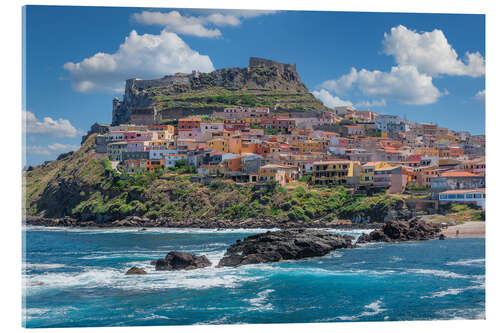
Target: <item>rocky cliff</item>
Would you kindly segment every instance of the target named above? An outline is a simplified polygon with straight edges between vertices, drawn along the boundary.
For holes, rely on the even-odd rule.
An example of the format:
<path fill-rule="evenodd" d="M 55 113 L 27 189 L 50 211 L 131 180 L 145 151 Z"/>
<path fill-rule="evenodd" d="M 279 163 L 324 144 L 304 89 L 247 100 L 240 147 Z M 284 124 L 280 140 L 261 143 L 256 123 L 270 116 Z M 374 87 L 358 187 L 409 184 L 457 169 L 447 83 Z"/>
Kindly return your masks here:
<path fill-rule="evenodd" d="M 162 78 L 150 80 L 130 79 L 126 81 L 125 92 L 122 102 L 116 97 L 113 101 L 113 124 L 125 123 L 129 121 L 131 113 L 135 110 L 148 108 L 156 111 L 160 119 L 171 119 L 193 114 L 208 114 L 224 108 L 237 105 L 256 106 L 263 106 L 285 112 L 293 111 L 297 112 L 327 109 L 312 95 L 301 81 L 294 64 L 284 64 L 270 60 L 255 58 L 250 58 L 249 67 L 243 68 L 229 68 L 219 69 L 209 73 L 194 72 L 190 74 L 179 73 L 174 75 L 168 75 Z"/>

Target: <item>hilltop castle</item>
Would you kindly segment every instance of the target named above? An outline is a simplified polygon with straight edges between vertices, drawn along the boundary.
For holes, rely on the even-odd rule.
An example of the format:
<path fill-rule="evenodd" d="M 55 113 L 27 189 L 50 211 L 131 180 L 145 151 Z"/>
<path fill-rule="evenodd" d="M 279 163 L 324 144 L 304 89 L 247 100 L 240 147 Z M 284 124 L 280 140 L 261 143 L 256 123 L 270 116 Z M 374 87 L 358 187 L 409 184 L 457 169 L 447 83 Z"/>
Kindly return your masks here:
<path fill-rule="evenodd" d="M 249 66 L 245 68 L 229 68 L 219 69 L 209 73 L 201 73 L 195 70 L 190 74 L 180 73 L 165 76 L 157 79 L 145 80 L 134 78 L 126 80 L 125 93 L 121 102 L 116 96 L 113 100 L 112 119 L 112 125 L 129 122 L 135 112 L 143 114 L 148 110 L 152 111 L 153 121 L 157 121 L 160 117 L 169 118 L 191 114 L 204 114 L 218 111 L 217 107 L 196 108 L 190 109 L 188 104 L 181 109 L 174 107 L 169 108 L 167 104 L 159 104 L 158 100 L 169 99 L 164 96 L 173 96 L 177 94 L 220 87 L 232 91 L 244 90 L 246 92 L 271 91 L 275 90 L 302 93 L 308 93 L 307 87 L 301 82 L 295 64 L 285 64 L 270 60 L 251 57 L 249 61 Z"/>

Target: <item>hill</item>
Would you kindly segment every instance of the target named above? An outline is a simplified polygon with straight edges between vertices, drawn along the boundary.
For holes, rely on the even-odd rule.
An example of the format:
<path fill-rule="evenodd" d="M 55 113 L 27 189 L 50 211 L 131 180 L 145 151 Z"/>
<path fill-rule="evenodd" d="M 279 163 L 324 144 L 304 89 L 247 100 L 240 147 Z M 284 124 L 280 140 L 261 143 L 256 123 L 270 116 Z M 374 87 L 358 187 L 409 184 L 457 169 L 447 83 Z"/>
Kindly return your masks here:
<path fill-rule="evenodd" d="M 219 221 L 226 221 L 228 226 L 236 226 L 244 219 L 248 220 L 246 226 L 261 224 L 268 226 L 324 226 L 333 223 L 338 219 L 349 219 L 361 221 L 381 222 L 388 217 L 400 216 L 404 212 L 402 200 L 395 196 L 385 195 L 374 197 L 360 197 L 351 195 L 342 187 L 308 187 L 305 183 L 292 189 L 285 189 L 272 182 L 264 184 L 237 184 L 231 181 L 217 180 L 207 186 L 189 181 L 191 174 L 184 174 L 179 171 L 131 175 L 121 174 L 112 168 L 108 159 L 102 154 L 94 153 L 95 139 L 96 134 L 92 134 L 78 151 L 60 156 L 57 160 L 45 163 L 23 172 L 25 187 L 25 206 L 27 215 L 48 218 L 59 218 L 67 216 L 78 222 L 90 221 L 98 225 L 109 225 L 113 222 L 132 217 L 169 225 L 185 226 L 194 221 L 196 226 L 220 226 Z"/>
<path fill-rule="evenodd" d="M 168 75 L 162 78 L 150 80 L 130 79 L 126 81 L 125 92 L 122 102 L 115 98 L 113 105 L 113 124 L 126 123 L 130 118 L 130 114 L 136 110 L 144 110 L 157 113 L 159 119 L 171 119 L 190 115 L 209 114 L 227 107 L 240 105 L 245 106 L 257 106 L 268 107 L 280 112 L 299 114 L 305 111 L 319 111 L 328 109 L 311 94 L 301 80 L 296 70 L 296 66 L 258 58 L 250 58 L 249 67 L 243 68 L 229 68 L 219 69 L 209 73 L 194 72 L 190 74 L 182 74 Z"/>

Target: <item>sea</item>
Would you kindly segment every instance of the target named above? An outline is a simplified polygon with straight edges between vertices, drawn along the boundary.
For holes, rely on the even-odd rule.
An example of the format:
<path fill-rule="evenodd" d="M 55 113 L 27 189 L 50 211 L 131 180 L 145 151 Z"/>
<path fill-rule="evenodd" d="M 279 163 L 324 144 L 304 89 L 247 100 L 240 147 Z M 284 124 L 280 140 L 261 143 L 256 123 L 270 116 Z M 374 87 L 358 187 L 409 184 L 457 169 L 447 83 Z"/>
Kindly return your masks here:
<path fill-rule="evenodd" d="M 412 242 L 368 244 L 359 248 L 338 250 L 322 257 L 276 263 L 248 265 L 235 268 L 215 268 L 226 248 L 237 240 L 267 230 L 251 229 L 181 229 L 153 228 L 142 231 L 136 229 L 86 229 L 37 227 L 25 226 L 23 230 L 24 243 L 23 260 L 23 325 L 28 328 L 53 327 L 137 326 L 274 323 L 304 323 L 321 322 L 485 319 L 485 238 L 466 238 Z M 149 261 L 163 257 L 170 251 L 183 251 L 206 256 L 214 263 L 212 267 L 188 271 L 156 271 Z M 126 270 L 134 266 L 145 268 L 147 275 L 125 275 Z M 348 234 L 357 237 L 363 230 L 329 230 L 334 233 Z"/>

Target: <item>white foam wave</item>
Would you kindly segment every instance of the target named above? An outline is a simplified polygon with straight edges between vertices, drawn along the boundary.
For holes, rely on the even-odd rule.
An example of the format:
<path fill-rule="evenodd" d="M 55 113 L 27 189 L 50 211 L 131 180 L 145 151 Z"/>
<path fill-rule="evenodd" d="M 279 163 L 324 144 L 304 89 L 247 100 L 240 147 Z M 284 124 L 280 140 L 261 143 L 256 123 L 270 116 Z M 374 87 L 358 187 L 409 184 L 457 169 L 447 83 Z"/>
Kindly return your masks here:
<path fill-rule="evenodd" d="M 430 295 L 425 295 L 420 297 L 421 299 L 432 298 L 438 298 L 443 297 L 449 295 L 457 295 L 469 290 L 484 290 L 485 288 L 485 276 L 483 275 L 479 275 L 477 276 L 471 276 L 473 284 L 473 285 L 461 288 L 451 288 L 433 293 Z"/>
<path fill-rule="evenodd" d="M 251 307 L 247 310 L 252 311 L 267 311 L 272 310 L 274 309 L 273 305 L 269 302 L 266 302 L 270 293 L 274 292 L 276 290 L 271 289 L 267 289 L 257 293 L 257 297 L 249 299 L 248 301 L 252 307 Z"/>
<path fill-rule="evenodd" d="M 446 265 L 453 266 L 479 266 L 484 265 L 485 261 L 485 259 L 463 259 L 454 262 L 450 262 L 446 263 Z"/>
<path fill-rule="evenodd" d="M 415 273 L 416 274 L 433 275 L 439 277 L 447 278 L 460 279 L 466 279 L 471 277 L 467 276 L 456 273 L 449 271 L 440 270 L 426 269 L 408 269 L 407 272 Z"/>
<path fill-rule="evenodd" d="M 91 234 L 123 233 L 142 233 L 149 234 L 147 233 L 162 234 L 182 234 L 186 233 L 193 234 L 206 234 L 215 233 L 219 234 L 234 233 L 241 233 L 250 234 L 263 233 L 269 231 L 274 231 L 281 230 L 278 228 L 271 228 L 267 229 L 263 228 L 186 228 L 153 227 L 142 230 L 142 227 L 127 227 L 105 228 L 84 228 L 62 227 L 25 226 L 23 226 L 23 230 L 66 232 L 71 232 Z"/>
<path fill-rule="evenodd" d="M 341 320 L 346 321 L 350 321 L 359 319 L 363 317 L 372 316 L 374 316 L 383 312 L 387 310 L 388 309 L 382 308 L 382 304 L 383 304 L 381 299 L 364 306 L 365 311 L 364 311 L 359 314 L 351 316 L 339 316 L 335 318 Z"/>
<path fill-rule="evenodd" d="M 60 268 L 67 267 L 66 265 L 62 264 L 58 264 L 54 263 L 52 264 L 32 263 L 24 263 L 23 265 L 23 269 L 28 269 L 45 270 L 56 269 Z"/>
<path fill-rule="evenodd" d="M 204 289 L 220 287 L 229 288 L 234 288 L 246 282 L 259 280 L 263 276 L 256 276 L 241 268 L 215 268 L 215 266 L 201 269 L 185 271 L 155 271 L 155 267 L 147 262 L 140 262 L 143 264 L 137 266 L 146 270 L 147 274 L 143 275 L 125 275 L 126 270 L 131 266 L 129 262 L 126 267 L 119 269 L 114 268 L 100 269 L 87 269 L 78 273 L 68 273 L 70 272 L 58 273 L 47 272 L 37 275 L 26 275 L 24 276 L 28 293 L 37 293 L 49 289 L 82 288 L 98 288 L 102 287 L 126 290 L 161 290 L 174 288 L 193 289 Z M 213 253 L 212 258 L 222 255 L 219 253 Z"/>

